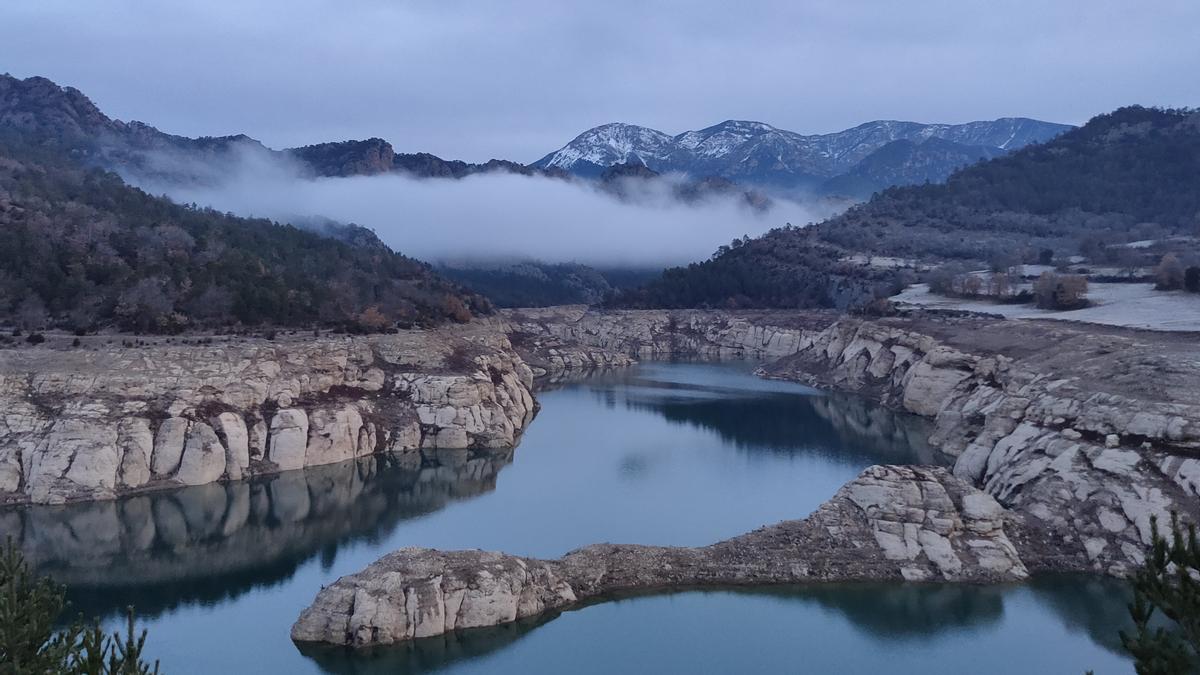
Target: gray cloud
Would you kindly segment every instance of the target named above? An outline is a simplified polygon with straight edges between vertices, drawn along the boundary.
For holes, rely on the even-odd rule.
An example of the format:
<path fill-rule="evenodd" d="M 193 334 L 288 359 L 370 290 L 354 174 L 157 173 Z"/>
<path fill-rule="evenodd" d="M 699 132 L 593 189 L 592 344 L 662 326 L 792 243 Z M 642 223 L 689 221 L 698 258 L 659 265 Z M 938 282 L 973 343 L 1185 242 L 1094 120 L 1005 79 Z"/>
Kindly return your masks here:
<path fill-rule="evenodd" d="M 83 89 L 113 116 L 143 120 L 184 135 L 246 133 L 276 147 L 347 138 L 383 136 L 402 149 L 478 161 L 495 156 L 529 162 L 594 124 L 620 119 L 676 132 L 732 118 L 758 119 L 803 132 L 832 131 L 877 117 L 950 122 L 1018 115 L 1075 123 L 1125 103 L 1193 105 L 1200 101 L 1199 3 L 1189 0 L 1054 2 L 1040 0 L 932 2 L 780 0 L 732 4 L 715 0 L 582 3 L 528 0 L 499 3 L 283 0 L 269 2 L 113 0 L 99 4 L 63 0 L 13 0 L 0 7 L 0 66 L 19 76 L 39 74 Z"/>

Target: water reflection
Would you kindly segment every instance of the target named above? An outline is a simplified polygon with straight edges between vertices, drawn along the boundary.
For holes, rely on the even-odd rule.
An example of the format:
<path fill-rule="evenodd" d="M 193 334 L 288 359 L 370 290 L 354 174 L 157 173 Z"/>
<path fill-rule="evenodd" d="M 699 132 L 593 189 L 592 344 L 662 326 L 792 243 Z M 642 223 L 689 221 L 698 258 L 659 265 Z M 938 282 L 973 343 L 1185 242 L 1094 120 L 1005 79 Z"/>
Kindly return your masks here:
<path fill-rule="evenodd" d="M 879 666 L 886 668 L 886 650 L 906 644 L 923 645 L 953 634 L 976 634 L 999 627 L 1007 612 L 1024 612 L 1023 600 L 1032 595 L 1040 606 L 1050 609 L 1067 630 L 1085 628 L 1091 640 L 1123 659 L 1117 631 L 1127 627 L 1127 586 L 1115 580 L 1066 575 L 1050 575 L 1036 578 L 1024 586 L 991 586 L 935 584 L 854 583 L 756 589 L 687 591 L 673 594 L 631 598 L 631 604 L 670 603 L 675 614 L 712 615 L 754 598 L 772 601 L 772 609 L 762 608 L 762 618 L 806 616 L 799 623 L 826 623 L 820 616 L 831 612 L 849 621 L 881 653 Z M 463 631 L 384 648 L 362 651 L 322 646 L 303 646 L 300 651 L 326 672 L 353 675 L 376 673 L 422 673 L 450 670 L 476 660 L 508 673 L 517 660 L 503 653 L 520 640 L 540 641 L 539 632 L 529 633 L 561 615 L 555 614 L 500 627 Z M 568 612 L 571 621 L 553 636 L 558 642 L 619 640 L 620 636 L 603 634 L 612 628 L 601 618 L 589 616 L 596 608 L 586 607 Z M 775 659 L 781 670 L 795 665 L 793 646 L 780 645 Z M 678 652 L 657 656 L 643 655 L 667 669 Z M 645 661 L 638 661 L 639 671 L 650 671 Z M 499 657 L 485 662 L 489 655 Z"/>
<path fill-rule="evenodd" d="M 632 411 L 657 413 L 668 421 L 714 432 L 725 442 L 741 450 L 815 454 L 839 463 L 863 466 L 875 463 L 945 464 L 947 458 L 929 445 L 930 422 L 920 417 L 892 411 L 860 397 L 836 393 L 826 393 L 793 384 L 760 380 L 747 373 L 732 382 L 727 380 L 707 381 L 701 376 L 711 368 L 674 365 L 671 370 L 641 369 L 635 374 L 613 374 L 589 384 L 598 400 L 610 409 L 622 403 Z"/>
<path fill-rule="evenodd" d="M 104 617 L 133 603 L 141 615 L 154 615 L 186 602 L 214 603 L 290 577 L 299 565 L 319 553 L 327 567 L 338 547 L 357 540 L 370 541 L 395 528 L 399 522 L 438 510 L 452 501 L 494 490 L 497 472 L 512 461 L 512 450 L 479 453 L 440 451 L 430 457 L 381 455 L 241 482 L 204 485 L 137 496 L 115 501 L 0 511 L 0 531 L 15 537 L 33 568 L 66 584 L 75 609 Z"/>
<path fill-rule="evenodd" d="M 557 617 L 558 612 L 494 627 L 459 631 L 385 647 L 357 650 L 340 647 L 312 644 L 298 645 L 299 651 L 318 665 L 323 672 L 347 675 L 390 674 L 403 675 L 438 672 L 457 664 L 471 661 L 505 649 L 535 629 Z"/>

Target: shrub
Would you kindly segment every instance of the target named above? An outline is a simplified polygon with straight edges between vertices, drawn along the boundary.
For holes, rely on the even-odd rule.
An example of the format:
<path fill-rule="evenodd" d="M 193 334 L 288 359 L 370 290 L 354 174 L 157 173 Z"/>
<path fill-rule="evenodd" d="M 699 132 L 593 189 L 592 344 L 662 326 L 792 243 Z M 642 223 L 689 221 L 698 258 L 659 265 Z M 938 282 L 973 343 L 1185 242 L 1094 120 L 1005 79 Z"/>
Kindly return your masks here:
<path fill-rule="evenodd" d="M 358 315 L 356 322 L 358 328 L 365 332 L 382 332 L 391 327 L 393 323 L 390 319 L 381 312 L 377 306 L 371 306 Z"/>
<path fill-rule="evenodd" d="M 1160 290 L 1176 290 L 1184 287 L 1185 279 L 1185 272 L 1183 267 L 1174 254 L 1166 254 L 1162 259 L 1159 264 L 1155 269 L 1156 288 Z"/>

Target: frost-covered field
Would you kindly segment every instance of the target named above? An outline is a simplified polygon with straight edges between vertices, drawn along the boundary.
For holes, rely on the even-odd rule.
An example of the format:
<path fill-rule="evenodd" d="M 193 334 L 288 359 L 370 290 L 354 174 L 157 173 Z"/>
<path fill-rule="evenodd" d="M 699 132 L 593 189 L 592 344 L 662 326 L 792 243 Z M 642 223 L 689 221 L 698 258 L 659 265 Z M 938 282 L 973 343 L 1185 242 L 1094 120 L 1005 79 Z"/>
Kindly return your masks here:
<path fill-rule="evenodd" d="M 1131 284 L 1091 283 L 1088 296 L 1094 306 L 1072 311 L 1054 311 L 1039 309 L 1031 305 L 1016 305 L 996 304 L 985 301 L 942 297 L 930 293 L 926 284 L 914 285 L 892 298 L 895 303 L 941 309 L 955 309 L 982 312 L 1013 318 L 1057 319 L 1169 331 L 1200 331 L 1200 295 L 1181 292 L 1167 292 L 1155 291 L 1152 284 Z"/>

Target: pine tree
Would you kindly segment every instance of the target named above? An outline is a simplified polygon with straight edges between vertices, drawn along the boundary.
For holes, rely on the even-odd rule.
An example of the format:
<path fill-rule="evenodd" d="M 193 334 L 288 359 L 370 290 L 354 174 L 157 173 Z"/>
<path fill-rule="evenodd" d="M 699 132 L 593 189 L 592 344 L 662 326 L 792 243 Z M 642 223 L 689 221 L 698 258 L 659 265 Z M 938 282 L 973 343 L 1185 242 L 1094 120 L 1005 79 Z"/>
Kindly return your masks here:
<path fill-rule="evenodd" d="M 1189 525 L 1185 531 L 1180 529 L 1177 519 L 1173 516 L 1171 539 L 1160 535 L 1156 520 L 1152 520 L 1152 547 L 1144 565 L 1132 579 L 1135 598 L 1129 609 L 1136 630 L 1131 634 L 1120 633 L 1124 648 L 1135 658 L 1135 669 L 1139 675 L 1169 675 L 1200 672 L 1200 553 L 1195 526 Z"/>
<path fill-rule="evenodd" d="M 106 634 L 97 621 L 86 629 L 80 620 L 62 628 L 56 627 L 56 623 L 67 607 L 64 588 L 48 579 L 35 577 L 10 537 L 0 555 L 0 675 L 65 673 L 71 675 L 148 675 L 159 672 L 157 661 L 152 667 L 141 660 L 147 632 L 136 635 L 132 607 L 128 611 L 126 634 Z"/>

